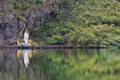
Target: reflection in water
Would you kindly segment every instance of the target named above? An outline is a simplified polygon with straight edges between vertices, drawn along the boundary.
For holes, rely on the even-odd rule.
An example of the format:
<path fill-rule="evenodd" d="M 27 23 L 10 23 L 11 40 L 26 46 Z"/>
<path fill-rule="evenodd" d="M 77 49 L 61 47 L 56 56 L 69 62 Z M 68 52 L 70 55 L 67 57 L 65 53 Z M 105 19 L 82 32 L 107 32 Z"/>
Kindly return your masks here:
<path fill-rule="evenodd" d="M 27 69 L 29 63 L 28 50 L 24 50 L 24 57 L 23 55 L 24 59 L 24 63 Z"/>
<path fill-rule="evenodd" d="M 120 53 L 119 55 L 120 50 L 104 50 L 105 49 L 101 50 L 60 50 L 37 50 L 33 51 L 29 50 L 4 50 L 0 51 L 0 80 L 119 80 L 120 78 L 119 76 L 120 72 Z"/>
<path fill-rule="evenodd" d="M 19 57 L 23 57 L 25 66 L 26 66 L 27 69 L 28 67 L 29 62 L 29 58 L 33 57 L 32 56 L 32 51 L 27 49 L 23 49 L 25 50 L 18 50 L 17 53 L 18 58 Z"/>

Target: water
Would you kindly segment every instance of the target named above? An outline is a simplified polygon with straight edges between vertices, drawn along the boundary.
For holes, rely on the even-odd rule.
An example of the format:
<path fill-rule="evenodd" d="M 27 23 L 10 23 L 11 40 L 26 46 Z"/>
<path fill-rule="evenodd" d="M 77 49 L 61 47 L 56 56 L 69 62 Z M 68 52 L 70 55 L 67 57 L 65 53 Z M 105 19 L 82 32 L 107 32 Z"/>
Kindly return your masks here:
<path fill-rule="evenodd" d="M 120 50 L 118 49 L 104 49 L 98 50 L 94 49 L 86 50 L 81 49 L 69 50 L 52 50 L 48 49 L 50 50 L 1 50 L 0 53 L 0 80 L 119 80 L 120 78 L 119 73 L 120 75 Z"/>

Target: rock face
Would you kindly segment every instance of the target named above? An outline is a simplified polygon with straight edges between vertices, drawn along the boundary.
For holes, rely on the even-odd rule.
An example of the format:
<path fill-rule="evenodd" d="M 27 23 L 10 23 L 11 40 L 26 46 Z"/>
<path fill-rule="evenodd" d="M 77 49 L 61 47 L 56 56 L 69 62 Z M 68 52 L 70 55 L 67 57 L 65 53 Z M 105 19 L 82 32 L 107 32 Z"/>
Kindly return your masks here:
<path fill-rule="evenodd" d="M 8 8 L 8 4 L 9 4 L 7 0 L 4 0 L 0 2 L 0 45 L 7 45 L 15 43 L 16 39 L 17 39 L 16 34 L 17 30 L 16 32 L 17 28 L 17 22 L 15 14 L 13 14 L 13 12 Z"/>
<path fill-rule="evenodd" d="M 33 26 L 40 24 L 40 21 L 42 17 L 48 13 L 49 13 L 55 9 L 53 4 L 50 3 L 50 0 L 46 0 L 46 2 L 44 2 L 44 5 L 42 4 L 37 3 L 40 5 L 38 5 L 38 9 L 37 10 L 35 9 L 30 9 L 26 16 L 25 15 L 25 19 L 24 21 L 19 18 L 12 8 L 11 9 L 10 2 L 12 0 L 1 0 L 0 3 L 0 46 L 7 45 L 15 45 L 18 38 L 20 38 L 20 37 L 22 34 L 25 28 L 26 28 L 30 31 L 35 27 Z M 12 5 L 13 7 L 15 6 L 13 5 Z"/>

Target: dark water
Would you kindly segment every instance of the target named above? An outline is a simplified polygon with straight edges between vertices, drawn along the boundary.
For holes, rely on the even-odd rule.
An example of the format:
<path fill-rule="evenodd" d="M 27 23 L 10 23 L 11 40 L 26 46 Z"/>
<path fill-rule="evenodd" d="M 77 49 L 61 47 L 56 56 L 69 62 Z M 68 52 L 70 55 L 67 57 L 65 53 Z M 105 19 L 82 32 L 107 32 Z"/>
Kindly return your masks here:
<path fill-rule="evenodd" d="M 0 80 L 120 80 L 120 50 L 116 49 L 105 49 L 99 50 L 93 49 L 87 50 L 77 49 L 75 50 L 1 50 L 0 53 Z"/>

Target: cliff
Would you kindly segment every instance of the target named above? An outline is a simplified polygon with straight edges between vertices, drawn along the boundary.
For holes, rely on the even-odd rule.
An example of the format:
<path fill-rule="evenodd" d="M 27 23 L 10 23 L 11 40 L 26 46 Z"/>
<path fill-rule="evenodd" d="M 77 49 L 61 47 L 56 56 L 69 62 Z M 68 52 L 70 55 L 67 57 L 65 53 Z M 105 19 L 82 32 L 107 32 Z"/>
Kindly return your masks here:
<path fill-rule="evenodd" d="M 40 21 L 44 15 L 45 16 L 48 12 L 49 13 L 54 10 L 55 10 L 56 4 L 52 4 L 57 2 L 56 0 L 52 0 L 54 1 L 52 2 L 49 0 L 38 1 L 34 0 L 32 1 L 30 0 L 26 1 L 26 0 L 22 2 L 21 0 L 21 3 L 19 2 L 20 0 L 1 0 L 0 3 L 0 46 L 5 45 L 12 45 L 16 44 L 17 39 L 21 37 L 23 33 L 24 30 L 27 29 L 28 29 L 30 33 L 31 31 L 34 27 L 35 25 L 40 24 Z M 23 9 L 24 8 L 26 9 Z"/>

